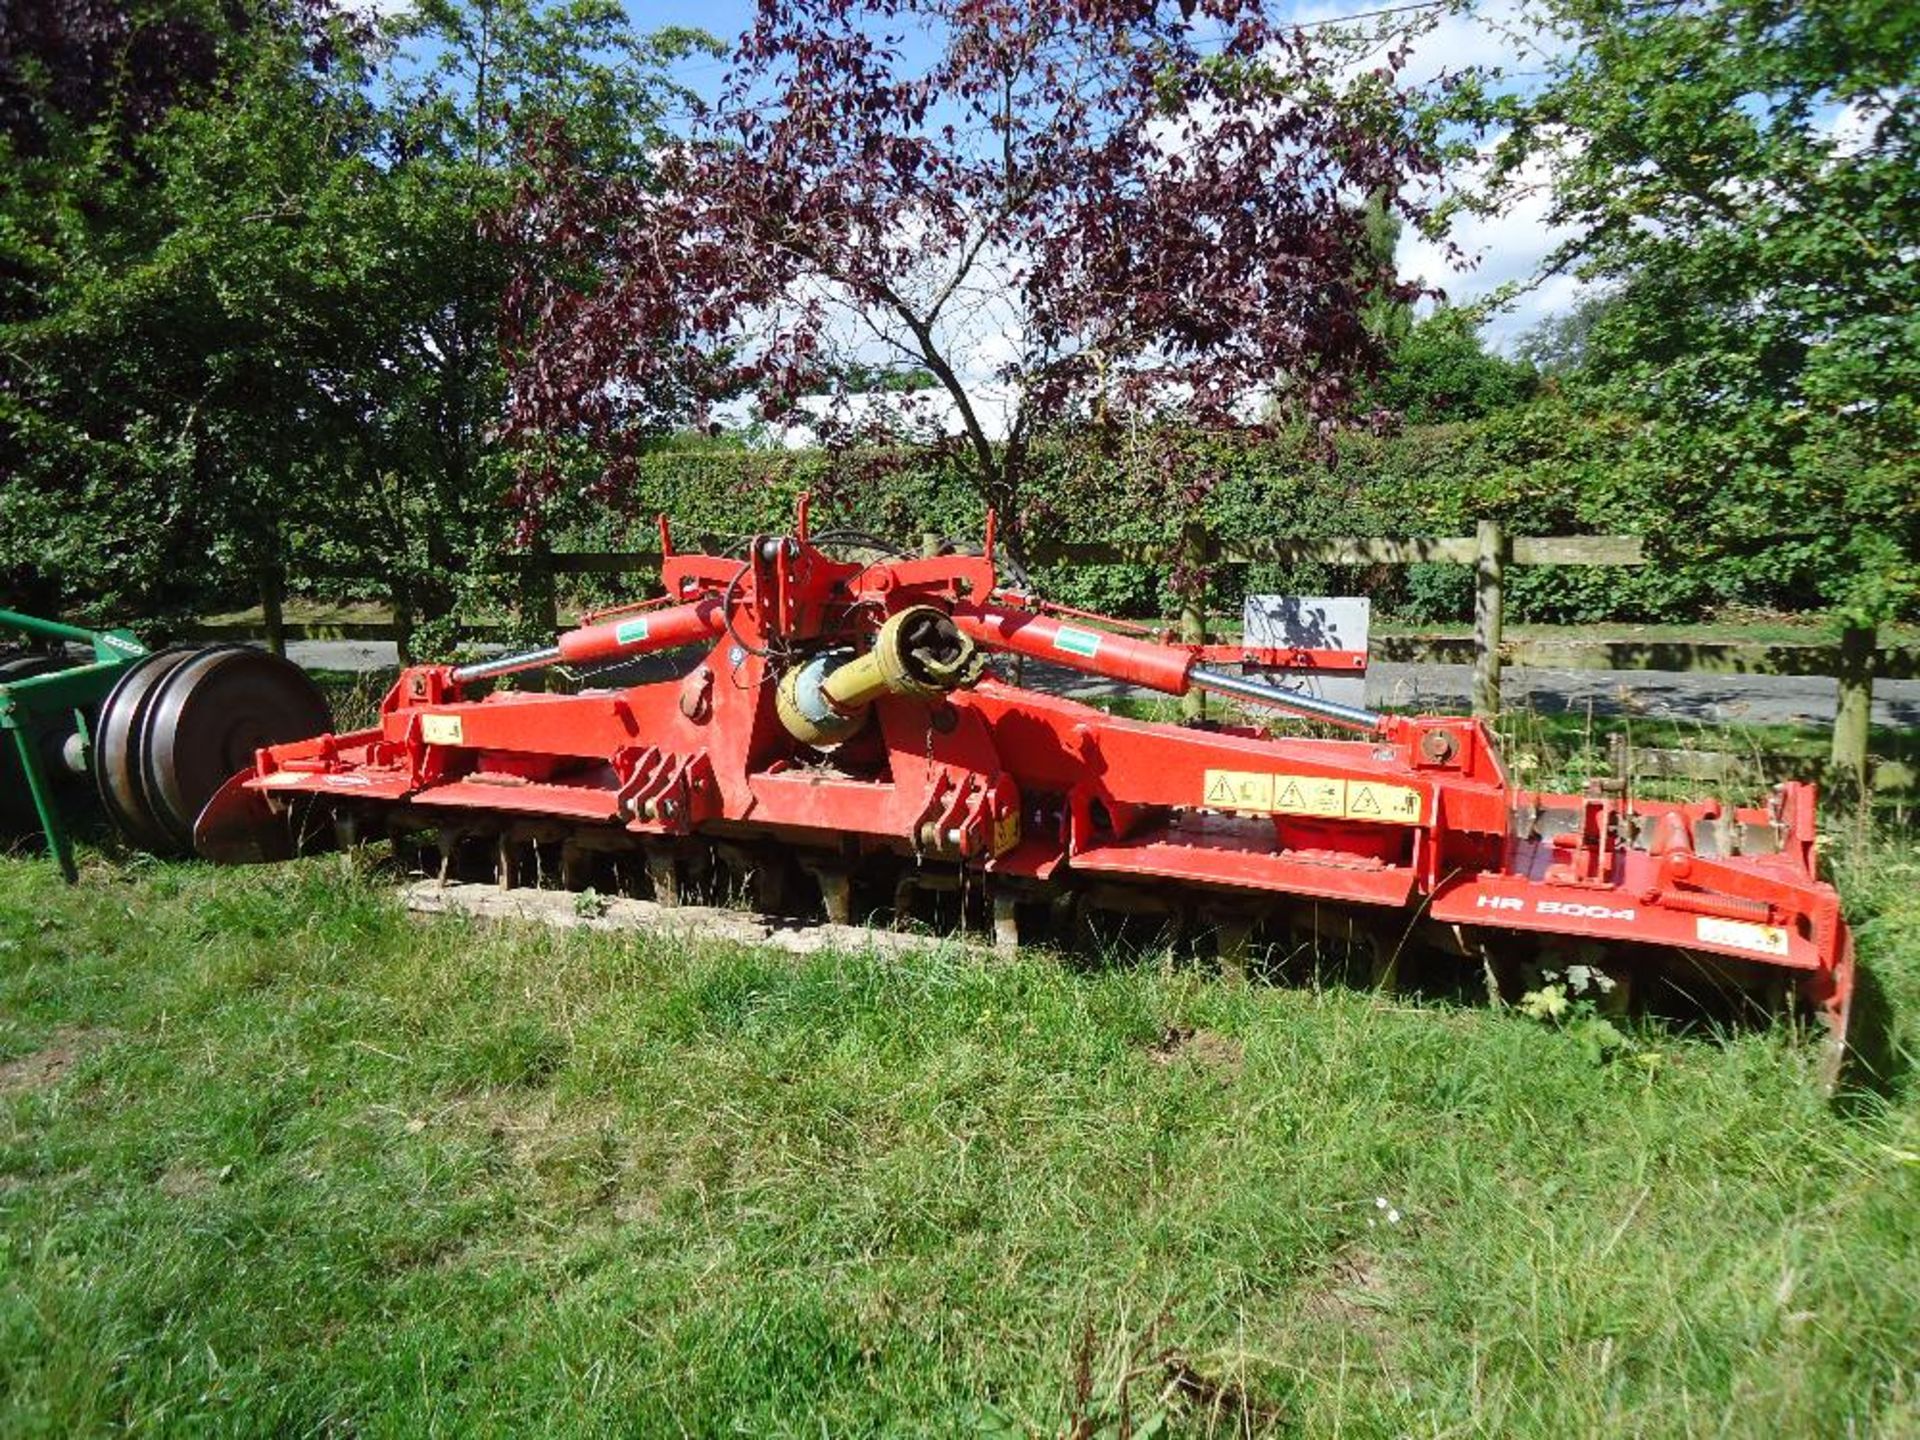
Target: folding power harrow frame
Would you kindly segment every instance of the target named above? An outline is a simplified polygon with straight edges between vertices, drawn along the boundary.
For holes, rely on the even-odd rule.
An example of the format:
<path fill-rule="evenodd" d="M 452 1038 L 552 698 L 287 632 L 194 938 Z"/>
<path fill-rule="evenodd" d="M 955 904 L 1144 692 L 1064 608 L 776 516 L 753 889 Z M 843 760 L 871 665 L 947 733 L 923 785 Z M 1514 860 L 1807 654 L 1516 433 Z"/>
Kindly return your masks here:
<path fill-rule="evenodd" d="M 1375 980 L 1418 962 L 1519 984 L 1525 964 L 1588 960 L 1630 983 L 1660 973 L 1692 993 L 1777 1003 L 1789 995 L 1843 1036 L 1852 986 L 1853 950 L 1835 891 L 1816 874 L 1814 789 L 1788 782 L 1759 807 L 1641 801 L 1599 784 L 1572 796 L 1514 789 L 1486 726 L 1464 717 L 1375 715 L 1218 667 L 1199 651 L 1040 602 L 998 580 L 991 520 L 982 553 L 854 560 L 810 539 L 804 501 L 793 535 L 757 538 L 742 557 L 675 553 L 663 521 L 663 595 L 594 617 L 541 650 L 470 664 L 405 669 L 368 729 L 267 746 L 207 804 L 194 834 L 200 853 L 223 861 L 268 861 L 317 844 L 394 837 L 429 874 L 627 890 L 670 902 L 691 892 L 748 885 L 761 906 L 844 921 L 939 911 L 950 921 L 990 925 L 998 940 L 1067 939 L 1122 911 L 1159 917 L 1230 968 L 1306 945 L 1357 952 Z M 989 657 L 1016 657 L 1175 696 L 1198 688 L 1351 732 L 1348 739 L 1279 737 L 1248 723 L 1191 726 L 1127 719 L 1013 682 L 984 668 Z M 671 651 L 695 651 L 678 677 L 558 695 L 492 687 L 494 679 L 540 666 L 605 666 Z"/>

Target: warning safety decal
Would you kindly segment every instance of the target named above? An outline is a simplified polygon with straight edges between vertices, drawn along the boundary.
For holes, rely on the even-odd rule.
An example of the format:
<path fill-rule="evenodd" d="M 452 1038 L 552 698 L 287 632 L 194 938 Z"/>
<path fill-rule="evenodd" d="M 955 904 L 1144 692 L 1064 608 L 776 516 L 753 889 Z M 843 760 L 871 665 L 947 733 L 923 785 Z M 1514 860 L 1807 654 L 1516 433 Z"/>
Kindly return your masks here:
<path fill-rule="evenodd" d="M 1765 954 L 1785 957 L 1790 952 L 1787 931 L 1777 926 L 1703 916 L 1696 919 L 1696 937 L 1704 942 L 1720 944 Z"/>
<path fill-rule="evenodd" d="M 463 743 L 463 720 L 459 715 L 428 714 L 421 717 L 421 738 L 426 744 L 459 745 Z"/>
<path fill-rule="evenodd" d="M 1209 769 L 1205 771 L 1202 802 L 1206 808 L 1251 813 L 1274 813 L 1336 819 L 1356 819 L 1399 824 L 1420 824 L 1422 819 L 1420 791 L 1408 786 L 1316 776 Z"/>

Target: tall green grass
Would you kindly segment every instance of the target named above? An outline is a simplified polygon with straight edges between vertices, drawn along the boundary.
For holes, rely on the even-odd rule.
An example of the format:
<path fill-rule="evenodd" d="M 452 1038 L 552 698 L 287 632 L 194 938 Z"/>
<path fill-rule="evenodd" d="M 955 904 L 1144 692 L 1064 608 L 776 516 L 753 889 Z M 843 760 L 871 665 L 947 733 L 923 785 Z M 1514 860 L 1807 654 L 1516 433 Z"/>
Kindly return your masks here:
<path fill-rule="evenodd" d="M 661 940 L 407 919 L 383 883 L 330 858 L 254 872 L 96 862 L 72 890 L 34 860 L 0 861 L 0 1433 L 776 1434 L 1913 1435 L 1920 1427 L 1920 1092 L 1910 1074 L 1920 1002 L 1920 849 L 1909 835 L 1878 840 L 1846 877 L 1862 953 L 1886 998 L 1894 1063 L 1878 1089 L 1833 1106 L 1819 1092 L 1816 1048 L 1786 1029 L 1721 1038 L 1636 1030 L 1636 1057 L 1599 1065 L 1567 1035 L 1511 1011 L 1454 1008 L 1352 989 L 1230 989 L 1176 965 L 991 958 L 956 949 L 795 957 Z"/>

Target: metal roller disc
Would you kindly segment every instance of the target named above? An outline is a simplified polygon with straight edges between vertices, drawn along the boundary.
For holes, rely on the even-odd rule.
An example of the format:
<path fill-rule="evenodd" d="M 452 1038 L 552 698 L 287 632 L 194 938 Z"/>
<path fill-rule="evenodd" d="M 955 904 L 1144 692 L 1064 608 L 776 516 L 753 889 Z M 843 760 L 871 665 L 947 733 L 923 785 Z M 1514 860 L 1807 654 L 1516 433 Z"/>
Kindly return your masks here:
<path fill-rule="evenodd" d="M 102 703 L 94 736 L 93 759 L 96 787 L 103 808 L 114 830 L 133 845 L 155 851 L 167 848 L 167 838 L 147 802 L 140 758 L 146 722 L 154 696 L 162 681 L 188 658 L 205 652 L 198 648 L 178 647 L 154 652 L 125 671 Z"/>
<path fill-rule="evenodd" d="M 145 797 L 170 850 L 191 853 L 194 826 L 203 808 L 229 778 L 251 765 L 259 748 L 323 734 L 332 728 L 330 709 L 316 685 L 298 666 L 258 649 L 235 647 L 200 652 L 170 672 L 155 692 L 139 752 Z"/>

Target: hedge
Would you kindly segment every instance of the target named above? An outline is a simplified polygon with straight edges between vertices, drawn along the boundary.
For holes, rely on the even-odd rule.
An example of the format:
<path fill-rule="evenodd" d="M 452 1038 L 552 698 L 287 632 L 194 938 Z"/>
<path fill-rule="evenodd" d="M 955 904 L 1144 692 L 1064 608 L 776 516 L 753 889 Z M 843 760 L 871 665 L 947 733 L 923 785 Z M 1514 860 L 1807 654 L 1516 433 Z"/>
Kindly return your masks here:
<path fill-rule="evenodd" d="M 1198 494 L 1198 514 L 1223 538 L 1470 535 L 1478 518 L 1498 518 L 1515 534 L 1639 533 L 1646 536 L 1652 564 L 1636 569 L 1509 569 L 1507 611 L 1516 621 L 1689 621 L 1731 602 L 1795 610 L 1819 603 L 1803 579 L 1818 557 L 1794 555 L 1795 539 L 1682 532 L 1657 514 L 1662 478 L 1635 455 L 1632 427 L 1580 417 L 1549 399 L 1476 422 L 1408 429 L 1392 436 L 1348 432 L 1325 446 L 1300 433 L 1250 440 L 1231 435 L 1179 438 L 1169 463 L 1166 448 L 1128 455 L 1056 445 L 1036 453 L 1024 505 L 1028 533 L 1051 540 L 1169 542 L 1177 535 L 1185 495 Z M 812 491 L 815 529 L 855 528 L 912 545 L 929 532 L 975 541 L 983 524 L 983 504 L 952 457 L 899 453 L 669 448 L 641 457 L 617 507 L 575 504 L 552 538 L 555 549 L 647 549 L 654 545 L 653 515 L 667 513 L 682 534 L 736 538 L 788 528 L 798 493 Z M 1209 574 L 1212 607 L 1231 611 L 1247 591 L 1369 594 L 1381 619 L 1447 624 L 1471 618 L 1471 575 L 1465 566 L 1221 565 Z M 1046 594 L 1064 602 L 1131 616 L 1171 615 L 1174 609 L 1166 565 L 1040 567 L 1033 578 Z"/>

